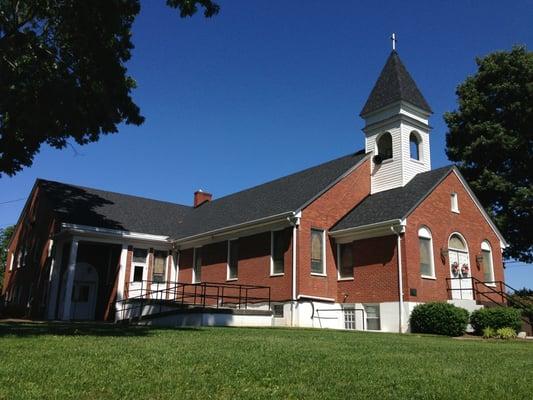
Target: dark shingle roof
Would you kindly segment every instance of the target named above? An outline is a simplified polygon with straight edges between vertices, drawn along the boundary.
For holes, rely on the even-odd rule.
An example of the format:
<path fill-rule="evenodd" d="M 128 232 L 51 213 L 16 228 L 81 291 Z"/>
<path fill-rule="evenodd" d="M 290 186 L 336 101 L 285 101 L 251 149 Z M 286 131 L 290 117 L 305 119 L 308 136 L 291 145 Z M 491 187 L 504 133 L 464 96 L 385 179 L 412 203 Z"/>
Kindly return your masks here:
<path fill-rule="evenodd" d="M 453 166 L 447 166 L 441 168 L 416 175 L 406 186 L 385 191 L 374 194 L 366 198 L 334 226 L 330 231 L 337 231 L 397 219 L 403 219 L 417 203 L 423 199 L 453 168 Z"/>
<path fill-rule="evenodd" d="M 204 233 L 292 211 L 296 211 L 306 203 L 311 200 L 353 167 L 365 157 L 365 153 L 361 151 L 325 163 L 240 192 L 229 195 L 202 205 L 186 215 L 183 220 L 176 228 L 175 238 L 179 239 Z"/>
<path fill-rule="evenodd" d="M 177 239 L 200 234 L 252 221 L 298 210 L 302 206 L 326 189 L 365 157 L 364 151 L 360 151 L 243 191 L 226 196 L 204 204 L 197 208 L 139 197 L 44 180 L 38 180 L 39 185 L 53 205 L 62 222 L 105 228 L 168 236 Z"/>
<path fill-rule="evenodd" d="M 181 219 L 192 210 L 192 207 L 139 197 L 61 183 L 39 179 L 38 185 L 45 193 L 62 222 L 112 229 L 167 236 L 174 231 L 177 220 Z"/>
<path fill-rule="evenodd" d="M 365 115 L 401 100 L 406 101 L 428 112 L 433 112 L 418 88 L 415 82 L 401 61 L 397 52 L 392 51 L 361 112 L 360 115 Z"/>

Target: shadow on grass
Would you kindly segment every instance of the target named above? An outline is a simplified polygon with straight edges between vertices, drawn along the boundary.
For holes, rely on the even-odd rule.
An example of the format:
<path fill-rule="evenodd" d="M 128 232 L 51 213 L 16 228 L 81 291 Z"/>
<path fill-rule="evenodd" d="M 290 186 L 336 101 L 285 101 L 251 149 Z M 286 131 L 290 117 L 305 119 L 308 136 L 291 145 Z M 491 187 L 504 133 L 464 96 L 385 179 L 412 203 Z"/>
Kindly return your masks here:
<path fill-rule="evenodd" d="M 0 322 L 0 337 L 10 336 L 29 337 L 48 335 L 73 336 L 91 336 L 114 337 L 126 337 L 149 336 L 159 331 L 198 330 L 200 328 L 161 327 L 130 325 L 121 325 L 109 323 L 92 323 L 74 322 L 70 323 L 54 322 Z"/>

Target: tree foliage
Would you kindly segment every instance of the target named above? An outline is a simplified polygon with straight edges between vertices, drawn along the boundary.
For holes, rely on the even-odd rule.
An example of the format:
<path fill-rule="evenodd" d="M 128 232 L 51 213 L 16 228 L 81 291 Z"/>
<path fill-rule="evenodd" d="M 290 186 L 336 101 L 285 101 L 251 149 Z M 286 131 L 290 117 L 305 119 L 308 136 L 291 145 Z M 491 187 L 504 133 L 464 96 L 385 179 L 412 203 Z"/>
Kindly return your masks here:
<path fill-rule="evenodd" d="M 125 63 L 130 59 L 133 46 L 131 36 L 132 25 L 140 10 L 140 0 L 0 0 L 0 174 L 13 175 L 25 167 L 31 166 L 34 157 L 43 143 L 59 149 L 68 145 L 70 140 L 82 145 L 99 140 L 101 135 L 117 132 L 117 125 L 121 123 L 140 125 L 144 119 L 131 97 L 136 81 L 128 75 Z M 179 11 L 181 17 L 193 16 L 201 6 L 206 17 L 216 15 L 219 9 L 217 4 L 210 0 L 167 0 L 166 5 Z"/>
<path fill-rule="evenodd" d="M 505 253 L 506 257 L 528 262 L 533 262 L 533 186 L 532 182 L 533 166 L 533 53 L 527 51 L 525 47 L 515 47 L 510 51 L 492 53 L 485 57 L 475 59 L 479 69 L 476 74 L 467 78 L 457 89 L 458 107 L 456 111 L 446 113 L 444 117 L 449 129 L 446 136 L 447 147 L 446 152 L 450 160 L 456 162 L 459 168 L 486 209 L 510 244 Z"/>
<path fill-rule="evenodd" d="M 0 289 L 3 282 L 3 276 L 5 269 L 7 260 L 7 256 L 8 244 L 14 231 L 15 226 L 9 226 L 5 228 L 0 228 Z"/>

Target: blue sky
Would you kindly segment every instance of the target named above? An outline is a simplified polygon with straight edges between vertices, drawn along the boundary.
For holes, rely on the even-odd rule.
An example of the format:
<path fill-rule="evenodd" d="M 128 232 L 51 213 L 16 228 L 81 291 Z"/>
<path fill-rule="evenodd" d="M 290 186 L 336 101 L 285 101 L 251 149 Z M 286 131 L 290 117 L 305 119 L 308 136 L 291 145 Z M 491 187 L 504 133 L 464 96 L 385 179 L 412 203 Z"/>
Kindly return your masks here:
<path fill-rule="evenodd" d="M 222 13 L 208 21 L 200 15 L 183 20 L 162 1 L 144 1 L 134 27 L 133 40 L 136 47 L 127 68 L 138 84 L 133 96 L 147 120 L 141 127 L 122 126 L 119 133 L 104 138 L 97 143 L 77 148 L 78 155 L 69 149 L 58 151 L 44 147 L 32 166 L 12 178 L 0 177 L 0 202 L 26 197 L 38 177 L 186 204 L 191 204 L 193 192 L 200 188 L 219 197 L 363 148 L 362 121 L 358 115 L 391 49 L 390 33 L 397 32 L 399 54 L 433 109 L 431 141 L 433 168 L 448 164 L 444 149 L 446 127 L 441 116 L 444 112 L 456 108 L 455 88 L 466 76 L 475 72 L 474 58 L 498 50 L 510 49 L 513 44 L 525 44 L 533 50 L 533 1 L 408 1 L 271 1 L 218 0 Z M 533 286 L 533 267 L 511 264 L 505 272 L 511 286 Z M 24 201 L 0 205 L 0 227 L 16 222 Z"/>

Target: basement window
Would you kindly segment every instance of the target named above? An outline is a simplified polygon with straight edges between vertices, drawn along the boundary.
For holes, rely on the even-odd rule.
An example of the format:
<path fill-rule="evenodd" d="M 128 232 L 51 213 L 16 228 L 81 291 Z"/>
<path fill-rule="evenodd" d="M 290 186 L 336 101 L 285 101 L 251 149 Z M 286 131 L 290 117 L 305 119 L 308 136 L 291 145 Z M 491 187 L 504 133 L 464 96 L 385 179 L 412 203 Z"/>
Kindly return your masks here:
<path fill-rule="evenodd" d="M 356 328 L 356 313 L 355 309 L 351 308 L 346 308 L 343 310 L 344 322 L 344 328 L 348 330 L 355 330 Z"/>
<path fill-rule="evenodd" d="M 275 304 L 271 307 L 273 307 L 273 313 L 274 317 L 279 318 L 283 318 L 284 316 L 284 305 L 282 304 Z"/>
<path fill-rule="evenodd" d="M 380 323 L 380 308 L 379 304 L 365 304 L 364 307 L 366 315 L 366 322 L 367 330 L 373 330 L 377 331 L 381 330 Z"/>

